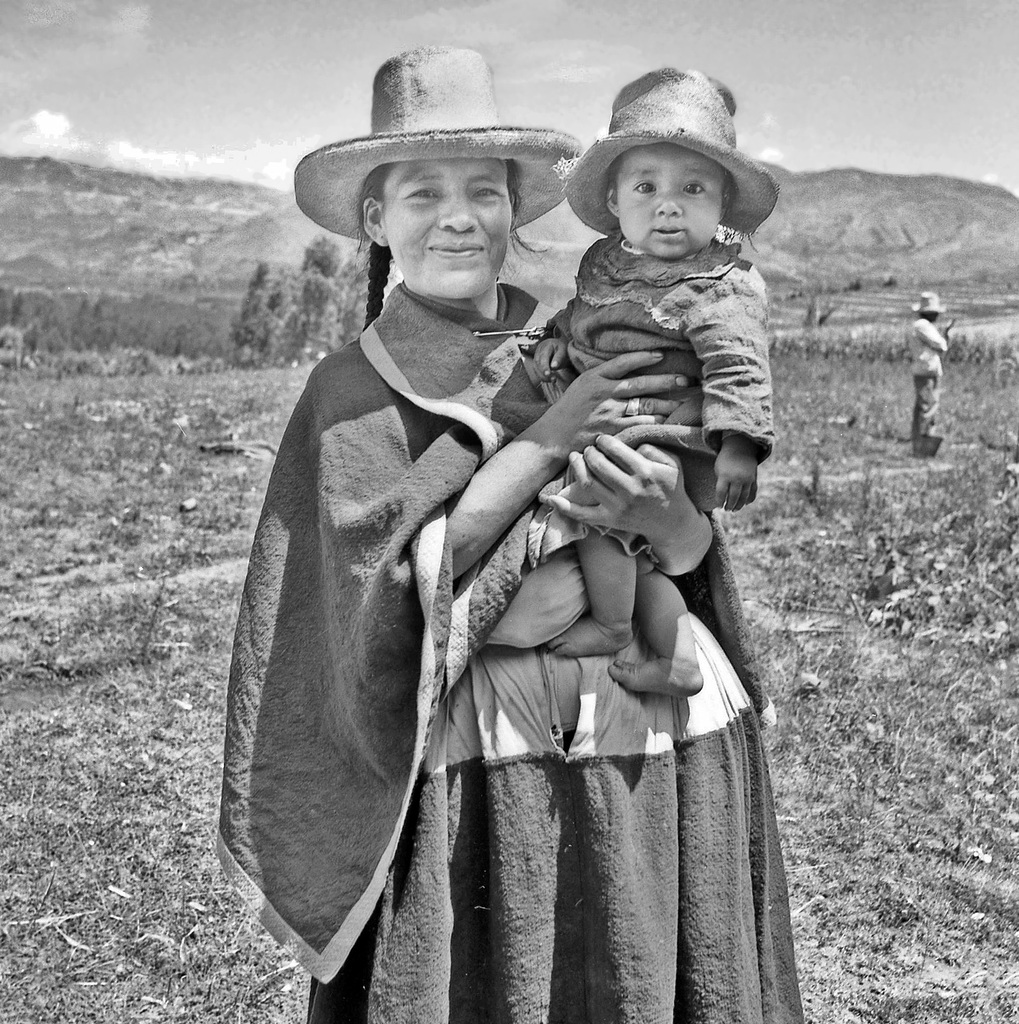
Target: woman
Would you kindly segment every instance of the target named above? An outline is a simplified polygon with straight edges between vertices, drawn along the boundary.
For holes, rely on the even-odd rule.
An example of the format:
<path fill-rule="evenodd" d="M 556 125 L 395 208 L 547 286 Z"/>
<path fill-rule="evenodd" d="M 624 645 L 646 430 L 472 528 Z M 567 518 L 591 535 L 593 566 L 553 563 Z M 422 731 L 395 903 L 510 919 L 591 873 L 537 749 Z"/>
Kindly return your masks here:
<path fill-rule="evenodd" d="M 521 291 L 496 283 L 513 228 L 552 208 L 561 196 L 555 165 L 576 153 L 575 141 L 556 132 L 498 127 L 487 65 L 472 51 L 424 48 L 391 59 L 375 77 L 372 136 L 323 148 L 303 160 L 295 177 L 299 205 L 329 230 L 372 238 L 369 315 L 377 314 L 390 254 L 404 278 L 359 342 L 317 366 L 286 430 L 258 526 L 238 621 L 229 691 L 220 851 L 224 867 L 273 932 L 314 974 L 309 1020 L 398 1022 L 801 1021 L 773 806 L 752 702 L 708 630 L 699 633 L 704 691 L 689 702 L 626 692 L 607 675 L 612 658 L 560 659 L 539 645 L 584 598 L 579 568 L 561 562 L 562 599 L 537 608 L 524 571 L 527 527 L 538 490 L 571 460 L 580 477 L 567 499 L 576 518 L 641 534 L 665 571 L 684 577 L 690 607 L 714 626 L 759 704 L 760 696 L 723 545 L 686 497 L 675 461 L 650 448 L 635 453 L 613 437 L 625 424 L 657 422 L 674 407 L 663 397 L 673 380 L 653 372 L 654 356 L 629 353 L 581 376 L 552 408 L 546 405 L 508 332 L 544 322 L 549 314 Z M 637 640 L 625 657 L 644 656 Z"/>

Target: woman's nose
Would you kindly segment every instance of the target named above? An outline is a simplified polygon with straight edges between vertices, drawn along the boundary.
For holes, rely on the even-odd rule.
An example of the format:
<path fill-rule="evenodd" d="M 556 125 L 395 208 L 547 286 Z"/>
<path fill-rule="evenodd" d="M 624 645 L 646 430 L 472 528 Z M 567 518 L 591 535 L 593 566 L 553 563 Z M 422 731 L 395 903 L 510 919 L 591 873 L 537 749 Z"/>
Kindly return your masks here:
<path fill-rule="evenodd" d="M 459 232 L 472 231 L 477 225 L 477 218 L 470 204 L 453 200 L 446 203 L 440 212 L 440 227 Z"/>

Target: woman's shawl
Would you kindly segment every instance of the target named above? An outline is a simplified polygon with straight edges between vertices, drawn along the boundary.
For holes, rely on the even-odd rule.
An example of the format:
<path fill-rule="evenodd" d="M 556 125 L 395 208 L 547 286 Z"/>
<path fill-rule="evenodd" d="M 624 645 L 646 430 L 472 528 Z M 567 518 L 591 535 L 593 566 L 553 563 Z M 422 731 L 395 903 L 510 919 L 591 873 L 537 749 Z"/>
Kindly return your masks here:
<path fill-rule="evenodd" d="M 526 531 L 526 516 L 454 593 L 449 545 L 445 536 L 446 511 L 486 456 L 548 409 L 526 375 L 513 339 L 480 339 L 397 290 L 362 343 L 327 357 L 314 369 L 283 437 L 256 530 L 238 617 L 229 682 L 219 847 L 223 867 L 270 931 L 317 977 L 328 980 L 338 970 L 378 899 L 403 821 L 435 703 L 497 621 L 519 585 Z M 548 309 L 531 314 L 534 325 L 546 322 Z"/>
<path fill-rule="evenodd" d="M 531 510 L 526 510 L 483 561 L 454 587 L 445 515 L 484 458 L 548 409 L 519 359 L 513 339 L 480 339 L 397 290 L 361 342 L 326 358 L 313 371 L 283 438 L 257 526 L 237 623 L 228 691 L 219 853 L 225 871 L 270 932 L 316 977 L 326 982 L 336 974 L 376 906 L 400 835 L 437 702 L 496 623 L 521 583 Z M 759 708 L 751 650 L 721 539 L 717 540 L 699 575 L 691 575 L 692 595 L 721 609 L 713 624 Z M 550 311 L 535 308 L 530 323 L 545 323 Z"/>

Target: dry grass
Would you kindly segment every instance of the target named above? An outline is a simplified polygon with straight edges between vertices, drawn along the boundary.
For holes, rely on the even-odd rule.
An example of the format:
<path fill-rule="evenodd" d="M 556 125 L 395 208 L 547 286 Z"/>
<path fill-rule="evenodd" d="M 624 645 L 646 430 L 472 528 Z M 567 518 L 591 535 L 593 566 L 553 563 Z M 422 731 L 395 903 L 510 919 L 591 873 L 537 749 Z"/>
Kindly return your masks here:
<path fill-rule="evenodd" d="M 7 884 L 0 899 L 0 1019 L 13 1023 L 189 1020 L 291 1024 L 303 1019 L 305 976 L 252 923 L 219 874 L 212 848 L 228 649 L 243 563 L 268 470 L 265 462 L 201 453 L 198 443 L 230 437 L 277 442 L 305 372 L 5 384 L 0 392 L 0 771 L 4 780 L 0 859 Z M 960 509 L 968 514 L 935 535 L 959 551 L 939 574 L 964 574 L 998 589 L 1016 584 L 1005 563 L 965 563 L 968 537 L 1006 536 L 1014 508 L 1000 499 L 1015 429 L 1014 396 L 984 367 L 953 367 L 945 383 L 950 440 L 935 463 L 915 463 L 903 442 L 911 398 L 908 374 L 881 364 L 778 358 L 775 363 L 781 431 L 779 454 L 765 469 L 759 504 L 728 519 L 781 720 L 772 738 L 772 765 L 787 852 L 805 996 L 813 1024 L 1009 1021 L 1019 1019 L 1019 783 L 1019 692 L 1014 625 L 997 632 L 998 599 L 980 589 L 988 621 L 935 615 L 903 634 L 902 617 L 870 621 L 892 594 L 867 590 L 890 555 L 877 539 L 891 536 L 910 573 L 921 573 L 923 525 Z"/>
<path fill-rule="evenodd" d="M 1013 611 L 1019 602 L 1019 488 L 1006 467 L 1015 443 L 1012 391 L 996 385 L 988 369 L 953 368 L 945 385 L 950 437 L 936 462 L 912 461 L 903 442 L 911 395 L 908 374 L 854 362 L 778 359 L 776 365 L 782 459 L 765 470 L 762 499 L 728 522 L 781 721 L 772 739 L 772 760 L 792 887 L 799 956 L 810 1019 L 820 1024 L 849 1021 L 886 1022 L 1012 1021 L 1019 1018 L 1019 781 L 1019 636 Z"/>
<path fill-rule="evenodd" d="M 5 813 L 0 836 L 0 868 L 8 882 L 0 899 L 0 1019 L 13 1024 L 61 1021 L 301 1021 L 305 984 L 294 964 L 250 921 L 222 880 L 212 849 L 220 770 L 224 688 L 231 631 L 243 566 L 268 469 L 266 462 L 202 454 L 198 443 L 231 437 L 276 442 L 306 374 L 279 371 L 195 378 L 93 379 L 5 388 L 0 407 L 0 448 L 3 454 L 0 581 L 4 612 L 0 625 L 0 766 Z"/>

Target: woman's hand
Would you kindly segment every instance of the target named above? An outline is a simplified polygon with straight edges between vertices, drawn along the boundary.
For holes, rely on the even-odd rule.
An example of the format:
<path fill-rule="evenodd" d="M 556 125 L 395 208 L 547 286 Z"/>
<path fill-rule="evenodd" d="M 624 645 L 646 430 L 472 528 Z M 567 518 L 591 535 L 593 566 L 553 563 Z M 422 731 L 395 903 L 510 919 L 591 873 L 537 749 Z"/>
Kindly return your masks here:
<path fill-rule="evenodd" d="M 667 374 L 627 375 L 644 367 L 650 368 L 661 359 L 661 353 L 652 352 L 625 353 L 581 374 L 567 389 L 565 393 L 528 432 L 533 435 L 540 432 L 549 446 L 557 450 L 562 458 L 591 445 L 599 435 L 614 435 L 626 427 L 660 423 L 679 406 L 677 402 L 657 396 L 677 386 L 677 377 Z"/>
<path fill-rule="evenodd" d="M 565 515 L 588 525 L 619 529 L 644 536 L 648 540 L 664 571 L 672 576 L 687 572 L 699 565 L 711 543 L 711 527 L 708 518 L 695 507 L 686 492 L 679 460 L 676 456 L 652 445 L 642 445 L 635 451 L 614 437 L 602 435 L 581 454 L 574 452 L 568 457 L 576 479 L 558 494 L 549 497 L 549 502 Z"/>
<path fill-rule="evenodd" d="M 657 423 L 677 407 L 677 402 L 647 396 L 672 389 L 676 377 L 662 374 L 623 379 L 625 374 L 655 363 L 660 355 L 640 352 L 621 355 L 579 376 L 560 399 L 534 423 L 479 468 L 450 514 L 446 529 L 453 548 L 453 575 L 458 576 L 480 559 L 548 481 L 562 471 L 570 452 L 591 445 L 599 434 L 613 434 L 627 425 Z M 639 415 L 625 415 L 630 399 L 639 404 Z M 655 544 L 655 551 L 661 557 L 664 549 Z"/>

